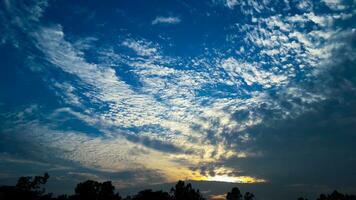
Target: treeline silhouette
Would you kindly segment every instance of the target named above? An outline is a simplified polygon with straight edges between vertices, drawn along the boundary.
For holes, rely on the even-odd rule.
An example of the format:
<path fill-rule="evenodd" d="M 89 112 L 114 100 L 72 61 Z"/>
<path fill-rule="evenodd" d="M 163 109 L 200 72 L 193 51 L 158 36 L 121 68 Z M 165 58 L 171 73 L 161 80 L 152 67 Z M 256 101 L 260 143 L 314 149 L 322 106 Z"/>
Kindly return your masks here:
<path fill-rule="evenodd" d="M 176 185 L 171 188 L 170 192 L 158 191 L 153 191 L 150 189 L 144 190 L 139 192 L 135 195 L 122 198 L 118 192 L 115 192 L 115 187 L 113 186 L 111 181 L 101 182 L 90 180 L 77 184 L 74 190 L 76 192 L 72 195 L 60 195 L 54 198 L 52 193 L 46 193 L 43 187 L 47 182 L 49 178 L 48 172 L 41 176 L 29 177 L 20 177 L 15 186 L 0 186 L 0 200 L 205 200 L 200 191 L 193 188 L 190 183 L 187 184 L 183 181 L 178 181 Z M 235 186 L 226 196 L 226 200 L 255 200 L 254 194 L 247 192 L 244 194 Z M 330 194 L 321 194 L 317 200 L 356 200 L 356 196 L 352 195 L 342 194 L 336 191 L 335 191 Z M 309 200 L 306 198 L 302 198 L 302 197 L 297 200 Z"/>

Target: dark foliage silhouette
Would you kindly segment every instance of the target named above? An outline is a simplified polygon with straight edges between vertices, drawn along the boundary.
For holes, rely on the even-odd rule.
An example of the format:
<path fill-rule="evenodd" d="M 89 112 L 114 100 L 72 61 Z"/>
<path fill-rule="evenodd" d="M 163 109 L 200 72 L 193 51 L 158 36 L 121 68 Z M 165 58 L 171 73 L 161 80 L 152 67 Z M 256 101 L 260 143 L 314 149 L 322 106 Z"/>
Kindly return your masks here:
<path fill-rule="evenodd" d="M 136 195 L 131 199 L 134 200 L 146 200 L 150 199 L 159 200 L 169 200 L 173 198 L 169 195 L 169 193 L 161 191 L 153 191 L 150 189 L 147 190 L 140 191 L 137 195 Z"/>
<path fill-rule="evenodd" d="M 330 194 L 324 195 L 326 194 L 322 194 L 316 199 L 319 200 L 356 200 L 356 196 L 355 195 L 351 195 L 339 193 L 339 192 L 335 190 L 335 191 Z M 297 199 L 299 200 L 309 200 L 306 198 L 301 197 L 299 198 Z"/>
<path fill-rule="evenodd" d="M 121 198 L 119 194 L 118 193 L 114 193 L 115 188 L 110 181 L 105 182 L 101 183 L 96 181 L 91 180 L 87 180 L 87 181 L 78 184 L 75 189 L 75 199 L 82 200 L 121 200 Z"/>
<path fill-rule="evenodd" d="M 97 197 L 100 190 L 100 183 L 91 180 L 87 180 L 87 181 L 78 184 L 75 189 L 75 194 L 78 199 L 86 199 L 91 200 L 91 199 L 95 200 Z"/>
<path fill-rule="evenodd" d="M 199 191 L 192 188 L 191 184 L 189 182 L 186 186 L 184 182 L 185 181 L 178 181 L 174 188 L 171 189 L 171 192 L 173 196 L 173 200 L 204 200 L 204 199 Z"/>
<path fill-rule="evenodd" d="M 356 200 L 356 196 L 354 195 L 352 195 L 342 194 L 335 190 L 335 191 L 330 194 L 326 195 L 325 194 L 321 194 L 317 200 Z"/>
<path fill-rule="evenodd" d="M 251 192 L 246 192 L 244 196 L 244 200 L 254 200 L 255 198 L 254 194 L 250 193 Z"/>
<path fill-rule="evenodd" d="M 199 190 L 194 189 L 190 183 L 186 184 L 184 181 L 178 181 L 176 185 L 171 189 L 170 193 L 162 191 L 152 191 L 151 189 L 143 190 L 132 196 L 128 196 L 123 199 L 115 189 L 111 181 L 101 182 L 90 180 L 77 184 L 74 190 L 75 194 L 73 195 L 60 195 L 57 197 L 53 197 L 51 193 L 45 193 L 44 184 L 46 184 L 50 176 L 46 173 L 42 176 L 28 177 L 20 177 L 15 186 L 0 186 L 0 200 L 205 200 Z M 228 200 L 254 200 L 255 198 L 254 194 L 247 192 L 243 195 L 237 186 L 227 193 L 226 198 Z M 330 194 L 322 194 L 315 200 L 356 200 L 356 195 L 343 194 L 335 191 Z M 309 199 L 301 197 L 297 200 L 307 200 Z"/>
<path fill-rule="evenodd" d="M 1 186 L 0 189 L 0 199 L 12 200 L 23 199 L 33 200 L 38 199 L 49 199 L 51 198 L 51 194 L 45 194 L 44 196 L 45 190 L 45 189 L 41 187 L 46 183 L 49 177 L 50 176 L 46 173 L 45 172 L 44 176 L 26 177 L 20 177 L 17 182 L 16 186 Z"/>
<path fill-rule="evenodd" d="M 246 192 L 243 196 L 240 190 L 238 189 L 240 188 L 235 187 L 233 188 L 232 188 L 231 192 L 228 192 L 226 196 L 226 199 L 229 200 L 254 200 L 255 198 L 254 194 L 253 194 L 249 192 Z"/>
<path fill-rule="evenodd" d="M 45 173 L 44 176 L 35 176 L 34 178 L 32 177 L 26 176 L 28 177 L 20 177 L 16 185 L 16 189 L 17 188 L 24 191 L 32 191 L 36 193 L 44 193 L 44 189 L 40 190 L 38 190 L 42 187 L 40 186 L 46 184 L 47 181 L 49 177 L 48 173 Z"/>
<path fill-rule="evenodd" d="M 233 188 L 232 188 L 231 192 L 228 192 L 226 196 L 226 199 L 229 200 L 242 200 L 242 195 L 240 190 L 238 189 L 240 188 L 235 187 Z"/>

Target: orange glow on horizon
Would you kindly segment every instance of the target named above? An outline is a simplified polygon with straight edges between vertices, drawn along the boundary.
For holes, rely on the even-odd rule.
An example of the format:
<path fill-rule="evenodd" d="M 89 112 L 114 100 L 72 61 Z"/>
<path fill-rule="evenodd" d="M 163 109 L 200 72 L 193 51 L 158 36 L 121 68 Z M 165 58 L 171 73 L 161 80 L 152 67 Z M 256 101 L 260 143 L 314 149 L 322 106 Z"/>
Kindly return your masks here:
<path fill-rule="evenodd" d="M 214 195 L 210 195 L 210 198 L 213 200 L 225 200 L 226 198 L 226 194 L 216 194 Z"/>

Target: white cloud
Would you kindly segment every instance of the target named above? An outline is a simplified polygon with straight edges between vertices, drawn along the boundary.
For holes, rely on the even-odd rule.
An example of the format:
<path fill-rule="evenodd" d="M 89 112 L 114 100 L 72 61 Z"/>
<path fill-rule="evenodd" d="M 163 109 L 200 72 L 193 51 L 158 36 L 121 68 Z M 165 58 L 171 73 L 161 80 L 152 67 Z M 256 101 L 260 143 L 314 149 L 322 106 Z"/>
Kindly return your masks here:
<path fill-rule="evenodd" d="M 331 16 L 327 15 L 320 16 L 316 15 L 312 12 L 310 13 L 305 13 L 304 15 L 311 21 L 323 27 L 332 25 L 333 21 L 333 18 Z"/>
<path fill-rule="evenodd" d="M 12 13 L 10 14 L 16 18 L 11 21 L 11 22 L 16 24 L 23 28 L 27 28 L 25 27 L 28 26 L 31 21 L 39 21 L 45 9 L 48 5 L 48 1 L 46 0 L 41 0 L 37 1 L 30 1 L 29 3 L 25 4 L 21 2 L 8 1 L 4 1 L 5 5 L 6 11 Z"/>
<path fill-rule="evenodd" d="M 56 113 L 66 112 L 91 125 L 98 127 L 104 133 L 103 137 L 93 138 L 77 132 L 68 132 L 52 131 L 53 135 L 43 135 L 37 138 L 51 141 L 51 148 L 59 150 L 61 158 L 76 161 L 87 167 L 100 168 L 104 170 L 124 170 L 130 166 L 144 163 L 140 156 L 132 160 L 124 156 L 130 155 L 131 148 L 144 148 L 153 155 L 146 155 L 143 159 L 150 157 L 161 158 L 155 163 L 167 163 L 172 170 L 180 166 L 173 160 L 182 157 L 194 165 L 202 159 L 207 162 L 214 162 L 223 157 L 237 155 L 239 152 L 238 148 L 230 149 L 225 146 L 222 133 L 240 131 L 262 122 L 261 118 L 255 114 L 251 114 L 248 119 L 237 122 L 231 118 L 232 113 L 245 107 L 248 109 L 267 101 L 253 97 L 242 104 L 240 100 L 227 98 L 219 99 L 209 99 L 210 104 L 202 107 L 201 102 L 208 99 L 196 95 L 196 91 L 206 84 L 217 83 L 225 80 L 220 73 L 212 74 L 202 71 L 195 71 L 195 69 L 209 69 L 204 61 L 197 62 L 191 70 L 177 69 L 170 67 L 171 59 L 162 56 L 153 44 L 142 40 L 125 39 L 124 45 L 134 49 L 139 56 L 122 60 L 122 56 L 117 56 L 112 52 L 104 55 L 110 56 L 111 62 L 125 63 L 134 73 L 138 75 L 143 85 L 137 92 L 115 74 L 115 70 L 105 65 L 89 63 L 83 58 L 83 54 L 70 43 L 64 39 L 64 34 L 60 26 L 48 28 L 43 28 L 34 36 L 38 42 L 38 47 L 47 55 L 47 59 L 61 70 L 76 76 L 82 81 L 81 85 L 86 85 L 84 90 L 80 88 L 62 87 L 67 99 L 75 106 L 77 102 L 74 97 L 78 92 L 87 97 L 92 104 L 107 105 L 107 109 L 103 110 L 87 107 L 85 113 L 75 112 L 69 108 L 58 110 L 50 117 L 56 117 Z M 225 67 L 230 68 L 231 80 L 236 82 L 240 75 L 249 84 L 257 83 L 267 88 L 273 85 L 280 86 L 286 81 L 284 76 L 274 74 L 249 63 L 242 63 L 243 68 L 238 68 L 241 63 L 231 58 L 226 60 Z M 174 155 L 153 150 L 138 143 L 129 142 L 121 135 L 134 134 L 124 130 L 128 128 L 141 127 L 143 126 L 155 126 L 160 128 L 140 132 L 141 138 L 143 136 L 177 146 L 178 148 L 193 150 L 194 154 L 183 154 Z M 218 145 L 213 145 L 206 142 L 206 135 L 208 130 L 215 131 Z M 168 172 L 158 166 L 149 166 L 144 167 Z M 200 130 L 192 130 L 192 125 L 200 126 Z M 246 141 L 245 133 L 240 139 Z M 155 100 L 155 96 L 160 97 L 159 101 Z M 106 141 L 105 137 L 112 138 Z M 141 55 L 147 55 L 143 59 Z M 174 60 L 175 65 L 179 61 Z M 118 132 L 112 132 L 113 128 Z M 118 167 L 118 163 L 124 163 Z M 189 174 L 189 170 L 184 172 Z M 216 126 L 217 121 L 220 125 Z"/>
<path fill-rule="evenodd" d="M 226 6 L 231 9 L 233 9 L 238 3 L 238 1 L 236 0 L 226 0 Z"/>
<path fill-rule="evenodd" d="M 317 70 L 321 65 L 321 61 L 328 59 L 331 54 L 332 49 L 328 43 L 330 43 L 333 36 L 337 34 L 333 28 L 333 23 L 335 19 L 340 19 L 350 17 L 338 14 L 329 14 L 317 15 L 313 12 L 308 12 L 303 14 L 286 17 L 280 15 L 276 15 L 265 18 L 260 18 L 257 25 L 243 24 L 245 25 L 236 25 L 234 29 L 246 34 L 244 41 L 252 46 L 257 46 L 261 49 L 257 50 L 252 48 L 244 54 L 252 56 L 258 54 L 259 63 L 268 63 L 269 66 L 273 65 L 275 69 L 274 72 L 278 72 L 289 77 L 295 77 L 301 66 L 302 71 L 313 69 L 307 74 L 303 74 L 307 77 L 314 73 L 312 71 Z M 307 31 L 305 28 L 309 22 L 315 24 L 313 31 Z M 267 57 L 269 61 L 266 62 Z"/>
<path fill-rule="evenodd" d="M 264 10 L 268 10 L 273 11 L 269 5 L 271 1 L 267 0 L 261 0 L 263 1 L 257 0 L 212 0 L 213 3 L 217 4 L 222 5 L 232 10 L 236 8 L 234 7 L 238 7 L 243 14 L 253 16 L 257 13 L 261 13 Z"/>
<path fill-rule="evenodd" d="M 151 56 L 158 55 L 158 50 L 156 47 L 152 47 L 152 44 L 144 41 L 142 40 L 137 41 L 132 39 L 128 39 L 124 41 L 123 40 L 122 45 L 123 45 L 134 50 L 138 55 L 143 56 Z"/>
<path fill-rule="evenodd" d="M 95 64 L 87 63 L 80 55 L 82 54 L 75 49 L 70 43 L 64 40 L 64 34 L 59 26 L 52 28 L 43 28 L 39 33 L 35 35 L 38 41 L 39 48 L 48 56 L 49 61 L 64 71 L 71 74 L 78 76 L 83 82 L 89 86 L 90 90 L 84 93 L 93 103 L 97 101 L 108 104 L 110 109 L 108 113 L 106 113 L 101 117 L 110 118 L 115 122 L 124 126 L 130 126 L 133 124 L 139 124 L 143 125 L 152 120 L 157 121 L 157 116 L 145 116 L 149 113 L 158 113 L 146 108 L 146 106 L 151 104 L 156 111 L 163 111 L 164 108 L 151 97 L 143 94 L 137 94 L 131 90 L 129 85 L 118 79 L 115 73 L 115 70 L 109 67 L 105 67 Z"/>
<path fill-rule="evenodd" d="M 286 17 L 287 21 L 295 23 L 303 23 L 307 22 L 307 20 L 305 16 L 303 15 L 297 15 L 296 13 L 296 15 L 288 17 Z"/>
<path fill-rule="evenodd" d="M 177 17 L 171 17 L 173 16 L 166 17 L 162 16 L 158 16 L 152 21 L 152 25 L 161 24 L 177 24 L 181 22 L 181 19 Z"/>
<path fill-rule="evenodd" d="M 2 30 L 0 34 L 0 44 L 4 43 L 8 41 L 17 48 L 21 47 L 22 43 L 17 40 L 16 36 L 18 36 L 18 31 L 28 32 L 32 30 L 32 25 L 39 22 L 45 10 L 49 4 L 47 0 L 41 0 L 35 1 L 31 0 L 25 3 L 22 1 L 10 1 L 6 0 L 1 2 L 5 5 L 0 15 L 0 26 Z"/>
<path fill-rule="evenodd" d="M 58 112 L 67 112 L 92 125 L 99 125 L 107 136 L 114 137 L 118 134 L 131 134 L 124 131 L 125 128 L 147 126 L 157 126 L 161 127 L 158 139 L 163 141 L 167 141 L 183 149 L 192 149 L 196 152 L 204 152 L 207 148 L 214 149 L 215 147 L 211 145 L 196 145 L 196 142 L 204 144 L 204 132 L 197 132 L 190 127 L 193 123 L 207 128 L 213 125 L 203 120 L 199 114 L 204 110 L 212 108 L 208 107 L 199 107 L 199 99 L 196 98 L 194 90 L 201 87 L 201 85 L 209 81 L 204 75 L 193 70 L 179 70 L 167 67 L 163 65 L 151 63 L 154 61 L 159 62 L 155 56 L 143 59 L 139 58 L 133 59 L 125 64 L 130 66 L 134 72 L 138 74 L 144 85 L 141 92 L 135 91 L 126 83 L 120 80 L 116 75 L 114 69 L 98 64 L 88 63 L 80 56 L 84 55 L 64 39 L 64 33 L 60 27 L 43 28 L 34 36 L 38 42 L 38 46 L 47 56 L 47 58 L 52 64 L 65 72 L 75 75 L 87 86 L 84 90 L 66 85 L 60 85 L 69 100 L 75 106 L 79 100 L 74 97 L 75 93 L 80 93 L 88 98 L 90 102 L 94 105 L 98 103 L 109 106 L 106 110 L 98 110 L 93 107 L 88 107 L 85 113 L 74 112 L 70 109 L 58 110 Z M 149 50 L 147 54 L 147 49 L 153 49 L 150 45 L 146 44 L 136 45 L 138 41 L 132 41 L 126 45 L 136 49 L 141 55 L 151 55 L 156 50 Z M 62 140 L 74 140 L 69 137 L 76 137 L 77 133 L 72 132 Z M 86 158 L 79 154 L 75 156 L 76 160 L 83 160 L 83 164 L 86 164 Z M 90 146 L 95 146 L 95 142 L 101 143 L 101 140 L 94 140 L 90 142 Z M 153 132 L 146 136 L 154 139 L 157 135 Z M 119 132 L 117 133 L 110 131 L 114 126 Z M 156 101 L 154 96 L 160 96 L 161 101 Z M 168 60 L 158 56 L 164 63 Z M 207 159 L 211 156 L 207 154 L 203 156 Z M 82 135 L 76 140 L 80 143 Z M 192 155 L 192 157 L 198 157 L 201 155 Z M 117 146 L 125 146 L 124 144 L 120 145 L 114 144 Z M 224 155 L 222 151 L 218 156 Z M 194 138 L 194 143 L 190 140 Z"/>
<path fill-rule="evenodd" d="M 323 1 L 330 9 L 335 10 L 343 10 L 347 8 L 347 6 L 342 3 L 342 0 L 323 0 Z"/>
<path fill-rule="evenodd" d="M 58 88 L 60 91 L 64 91 L 64 94 L 60 93 L 57 93 L 57 95 L 62 96 L 62 100 L 63 98 L 66 103 L 73 105 L 81 106 L 81 102 L 82 100 L 75 94 L 76 88 L 74 87 L 69 83 L 63 82 L 65 83 L 62 83 L 56 82 L 52 85 L 57 88 L 55 90 L 56 92 Z"/>
<path fill-rule="evenodd" d="M 312 1 L 308 0 L 302 0 L 298 2 L 297 5 L 298 8 L 303 11 L 308 11 L 313 10 L 313 5 Z"/>
<path fill-rule="evenodd" d="M 253 84 L 258 84 L 265 88 L 269 88 L 273 86 L 279 86 L 283 84 L 284 84 L 287 79 L 287 77 L 281 75 L 277 75 L 270 72 L 264 70 L 260 67 L 256 66 L 256 64 L 254 64 L 238 61 L 231 57 L 222 61 L 221 65 L 230 75 L 236 82 L 239 85 L 241 85 L 241 82 L 237 80 L 241 77 L 246 84 L 250 86 Z"/>

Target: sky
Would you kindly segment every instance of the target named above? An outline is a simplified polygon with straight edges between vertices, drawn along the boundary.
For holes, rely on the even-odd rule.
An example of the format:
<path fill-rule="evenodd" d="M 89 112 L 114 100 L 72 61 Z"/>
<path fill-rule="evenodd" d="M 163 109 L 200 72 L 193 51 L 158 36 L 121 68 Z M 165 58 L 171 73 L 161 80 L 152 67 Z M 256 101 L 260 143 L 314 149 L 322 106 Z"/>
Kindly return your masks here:
<path fill-rule="evenodd" d="M 19 176 L 49 173 L 51 177 L 47 189 L 57 194 L 72 193 L 76 183 L 89 179 L 101 181 L 111 180 L 119 191 L 128 192 L 147 187 L 160 187 L 180 180 L 192 180 L 208 199 L 223 195 L 236 185 L 251 191 L 260 199 L 271 200 L 292 199 L 302 195 L 309 197 L 336 189 L 356 194 L 356 0 L 171 0 L 167 1 L 151 0 L 62 1 L 56 0 L 1 0 L 0 5 L 0 184 L 14 184 Z"/>

